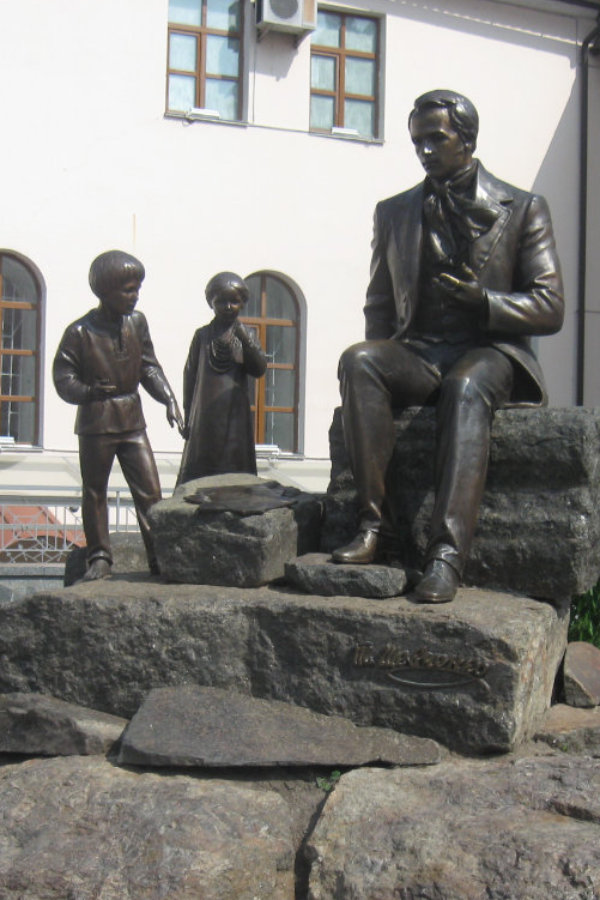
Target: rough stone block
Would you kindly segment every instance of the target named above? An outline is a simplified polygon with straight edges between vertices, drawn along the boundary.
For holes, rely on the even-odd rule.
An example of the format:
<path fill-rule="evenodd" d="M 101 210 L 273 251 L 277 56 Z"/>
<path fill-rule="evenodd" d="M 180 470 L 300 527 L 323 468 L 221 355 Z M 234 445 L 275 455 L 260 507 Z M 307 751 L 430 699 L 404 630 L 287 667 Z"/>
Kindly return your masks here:
<path fill-rule="evenodd" d="M 381 763 L 399 765 L 433 765 L 441 760 L 441 748 L 434 741 L 399 734 L 387 729 L 358 727 L 340 716 L 324 716 L 301 707 L 279 701 L 255 699 L 233 691 L 187 685 L 153 690 L 133 718 L 124 735 L 119 754 L 119 763 L 124 765 L 217 767 L 352 766 Z"/>
<path fill-rule="evenodd" d="M 356 565 L 334 564 L 328 554 L 310 553 L 299 557 L 285 564 L 285 580 L 292 587 L 311 594 L 323 596 L 349 596 L 384 599 L 401 595 L 407 587 L 407 576 L 404 569 L 381 565 Z"/>
<path fill-rule="evenodd" d="M 125 719 L 65 702 L 50 696 L 26 693 L 0 694 L 0 752 L 34 755 L 94 755 L 107 753 L 120 737 L 127 723 Z"/>
<path fill-rule="evenodd" d="M 551 605 L 515 595 L 461 588 L 453 604 L 421 606 L 402 598 L 385 601 L 338 597 L 322 598 L 265 588 L 251 590 L 221 587 L 161 584 L 157 582 L 111 579 L 104 582 L 77 585 L 52 594 L 39 595 L 0 608 L 0 692 L 36 691 L 130 718 L 151 688 L 188 683 L 233 689 L 257 697 L 284 700 L 329 715 L 341 715 L 360 725 L 376 725 L 432 739 L 467 752 L 508 750 L 533 733 L 550 702 L 555 676 L 566 646 L 567 615 Z"/>
<path fill-rule="evenodd" d="M 566 703 L 571 706 L 580 707 L 592 707 L 600 705 L 600 649 L 587 642 L 580 641 L 569 643 L 565 655 L 563 672 L 564 678 L 564 690 Z"/>
<path fill-rule="evenodd" d="M 523 595 L 563 601 L 596 585 L 600 572 L 600 409 L 556 409 L 504 410 L 497 413 L 493 425 L 489 473 L 473 546 L 464 576 L 465 584 L 519 592 Z M 389 495 L 396 520 L 397 544 L 391 550 L 408 566 L 420 566 L 426 545 L 433 502 L 433 468 L 435 433 L 435 409 L 413 408 L 401 413 L 396 423 L 396 448 L 389 475 Z M 347 542 L 355 534 L 357 523 L 356 496 L 344 446 L 340 410 L 336 410 L 330 433 L 332 477 L 327 496 L 321 548 L 325 553 Z"/>
<path fill-rule="evenodd" d="M 74 757 L 30 761 L 22 765 L 10 765 L 0 768 L 0 896 L 5 900 L 92 900 L 195 900 L 294 900 L 294 843 L 291 835 L 289 806 L 273 791 L 257 791 L 243 784 L 216 779 L 205 782 L 182 775 L 168 777 L 122 770 L 101 759 Z"/>
<path fill-rule="evenodd" d="M 360 898 L 364 900 L 434 898 L 442 900 L 479 900 L 485 898 L 510 898 L 514 900 L 591 900 L 600 896 L 600 761 L 577 757 L 557 756 L 488 762 L 460 760 L 441 764 L 437 769 L 356 770 L 343 776 L 328 799 L 319 822 L 307 842 L 306 855 L 311 864 L 309 897 L 313 900 L 330 900 L 334 897 Z"/>
<path fill-rule="evenodd" d="M 266 584 L 283 576 L 285 563 L 298 553 L 298 529 L 292 508 L 274 508 L 257 515 L 242 515 L 229 511 L 207 511 L 185 500 L 201 489 L 222 486 L 264 484 L 264 480 L 252 475 L 237 474 L 196 479 L 177 488 L 173 496 L 156 504 L 149 513 L 155 547 L 161 575 L 169 581 L 197 584 L 228 585 L 242 587 L 254 587 Z"/>
<path fill-rule="evenodd" d="M 542 741 L 563 752 L 574 753 L 584 753 L 596 757 L 600 757 L 600 707 L 588 708 L 577 708 L 562 704 L 556 704 L 549 709 L 539 729 L 534 736 L 535 741 Z"/>

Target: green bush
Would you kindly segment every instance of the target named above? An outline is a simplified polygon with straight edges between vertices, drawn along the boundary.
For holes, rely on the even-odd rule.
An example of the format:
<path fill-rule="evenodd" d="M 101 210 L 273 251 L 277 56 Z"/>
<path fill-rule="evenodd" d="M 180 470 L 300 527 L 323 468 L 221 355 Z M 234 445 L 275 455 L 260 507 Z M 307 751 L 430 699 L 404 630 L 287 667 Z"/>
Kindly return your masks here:
<path fill-rule="evenodd" d="M 593 589 L 584 594 L 574 598 L 571 605 L 571 615 L 569 631 L 569 641 L 585 641 L 591 643 L 600 648 L 600 581 Z"/>

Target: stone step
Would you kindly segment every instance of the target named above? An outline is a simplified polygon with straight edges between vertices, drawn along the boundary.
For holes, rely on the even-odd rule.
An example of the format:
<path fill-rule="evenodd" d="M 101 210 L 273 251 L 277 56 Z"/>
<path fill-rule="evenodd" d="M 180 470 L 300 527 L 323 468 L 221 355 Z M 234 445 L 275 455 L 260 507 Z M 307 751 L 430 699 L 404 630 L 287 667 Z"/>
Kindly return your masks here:
<path fill-rule="evenodd" d="M 339 716 L 325 716 L 295 705 L 279 701 L 252 698 L 232 690 L 186 685 L 154 689 L 143 702 L 124 733 L 118 757 L 119 764 L 172 767 L 239 768 L 338 766 L 348 767 L 375 764 L 408 766 L 433 765 L 440 761 L 442 755 L 440 746 L 431 740 L 403 735 L 389 729 L 360 727 Z"/>
<path fill-rule="evenodd" d="M 406 597 L 386 600 L 301 595 L 268 587 L 253 589 L 163 584 L 154 579 L 115 578 L 99 583 L 89 583 L 31 597 L 0 609 L 0 692 L 35 691 L 130 719 L 152 687 L 186 684 L 231 688 L 255 697 L 287 701 L 329 715 L 341 715 L 360 725 L 376 725 L 435 740 L 469 754 L 509 750 L 534 733 L 550 701 L 556 672 L 565 650 L 568 615 L 547 604 L 516 595 L 461 588 L 454 603 L 437 606 L 414 605 Z"/>

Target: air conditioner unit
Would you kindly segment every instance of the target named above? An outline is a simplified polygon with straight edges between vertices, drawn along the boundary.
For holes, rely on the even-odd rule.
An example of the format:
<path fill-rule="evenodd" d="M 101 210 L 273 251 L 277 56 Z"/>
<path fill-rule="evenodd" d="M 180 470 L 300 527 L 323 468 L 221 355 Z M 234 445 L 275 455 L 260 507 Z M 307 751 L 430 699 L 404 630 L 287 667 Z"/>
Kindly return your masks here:
<path fill-rule="evenodd" d="M 314 30 L 316 26 L 316 0 L 256 0 L 256 22 L 259 36 L 269 31 L 276 31 L 298 35 L 302 35 Z"/>

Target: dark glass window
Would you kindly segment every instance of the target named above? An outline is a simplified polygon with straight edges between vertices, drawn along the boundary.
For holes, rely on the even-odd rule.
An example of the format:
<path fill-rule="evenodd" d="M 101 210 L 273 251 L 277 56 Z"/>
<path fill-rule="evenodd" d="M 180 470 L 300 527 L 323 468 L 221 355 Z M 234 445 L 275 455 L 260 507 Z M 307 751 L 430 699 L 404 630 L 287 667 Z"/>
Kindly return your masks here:
<path fill-rule="evenodd" d="M 41 291 L 37 279 L 24 263 L 7 253 L 0 253 L 0 319 L 1 333 L 0 356 L 0 435 L 12 437 L 17 443 L 37 444 L 39 440 L 40 320 Z"/>
<path fill-rule="evenodd" d="M 255 443 L 260 444 L 276 444 L 281 450 L 295 452 L 298 448 L 299 347 L 299 333 L 300 321 L 298 303 L 292 291 L 284 281 L 271 274 L 257 273 L 245 279 L 250 289 L 250 298 L 241 318 L 246 325 L 254 329 L 267 356 L 268 366 L 264 377 L 251 383 L 252 394 L 251 401 L 255 425 Z"/>

